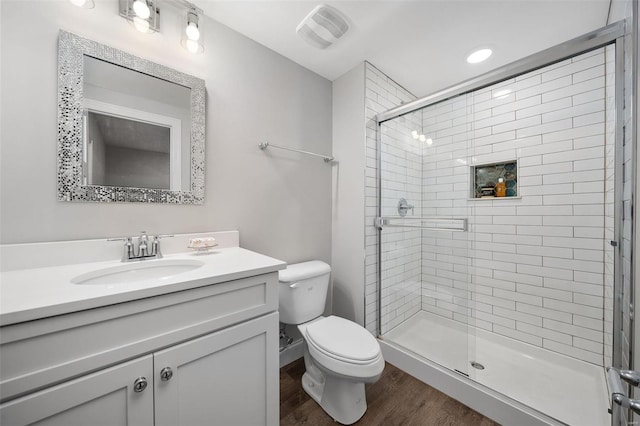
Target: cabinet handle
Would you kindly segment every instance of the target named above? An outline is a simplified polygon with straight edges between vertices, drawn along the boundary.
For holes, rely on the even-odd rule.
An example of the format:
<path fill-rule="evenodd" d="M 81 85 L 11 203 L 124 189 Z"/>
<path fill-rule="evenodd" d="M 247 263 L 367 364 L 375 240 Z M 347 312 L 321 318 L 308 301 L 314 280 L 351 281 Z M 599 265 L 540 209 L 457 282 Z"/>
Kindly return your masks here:
<path fill-rule="evenodd" d="M 166 367 L 161 370 L 160 375 L 162 381 L 168 381 L 172 378 L 173 374 L 173 372 L 171 368 L 170 367 Z"/>
<path fill-rule="evenodd" d="M 134 392 L 138 393 L 143 392 L 146 388 L 148 384 L 147 379 L 144 377 L 140 377 L 135 380 L 133 385 L 134 391 Z"/>

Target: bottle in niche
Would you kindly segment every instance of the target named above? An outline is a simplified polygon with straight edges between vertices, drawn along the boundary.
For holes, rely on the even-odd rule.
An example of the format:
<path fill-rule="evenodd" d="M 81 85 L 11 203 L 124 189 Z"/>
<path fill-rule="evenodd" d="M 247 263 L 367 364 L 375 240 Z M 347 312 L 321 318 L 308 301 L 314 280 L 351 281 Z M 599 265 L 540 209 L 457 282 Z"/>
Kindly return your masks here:
<path fill-rule="evenodd" d="M 498 197 L 505 197 L 506 195 L 506 184 L 504 180 L 504 178 L 499 178 L 497 183 L 495 187 L 495 196 Z"/>

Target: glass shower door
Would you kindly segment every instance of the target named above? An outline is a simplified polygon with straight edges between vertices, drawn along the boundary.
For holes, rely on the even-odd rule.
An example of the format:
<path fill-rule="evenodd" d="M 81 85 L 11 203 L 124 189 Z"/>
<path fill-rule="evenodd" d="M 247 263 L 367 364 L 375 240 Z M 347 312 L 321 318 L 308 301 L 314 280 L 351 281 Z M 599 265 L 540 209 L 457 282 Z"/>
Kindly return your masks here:
<path fill-rule="evenodd" d="M 470 376 L 470 363 L 474 358 L 475 342 L 469 326 L 471 318 L 470 275 L 471 262 L 468 254 L 471 242 L 467 230 L 468 167 L 466 166 L 468 133 L 466 108 L 467 96 L 462 96 L 385 122 L 380 125 L 380 200 L 378 226 L 380 230 L 380 333 L 387 340 L 436 363 L 466 376 Z"/>

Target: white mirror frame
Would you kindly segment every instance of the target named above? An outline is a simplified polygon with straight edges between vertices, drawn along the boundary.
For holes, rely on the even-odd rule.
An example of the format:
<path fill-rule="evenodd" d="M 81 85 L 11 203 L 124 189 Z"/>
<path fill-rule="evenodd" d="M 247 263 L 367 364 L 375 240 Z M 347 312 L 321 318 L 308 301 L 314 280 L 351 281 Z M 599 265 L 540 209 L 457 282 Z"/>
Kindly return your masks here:
<path fill-rule="evenodd" d="M 61 31 L 59 36 L 58 57 L 58 201 L 123 202 L 145 202 L 179 204 L 202 204 L 204 200 L 205 154 L 205 86 L 203 80 L 65 31 Z M 89 56 L 180 85 L 187 87 L 191 90 L 191 117 L 190 164 L 191 174 L 190 191 L 93 185 L 83 185 L 83 55 Z"/>

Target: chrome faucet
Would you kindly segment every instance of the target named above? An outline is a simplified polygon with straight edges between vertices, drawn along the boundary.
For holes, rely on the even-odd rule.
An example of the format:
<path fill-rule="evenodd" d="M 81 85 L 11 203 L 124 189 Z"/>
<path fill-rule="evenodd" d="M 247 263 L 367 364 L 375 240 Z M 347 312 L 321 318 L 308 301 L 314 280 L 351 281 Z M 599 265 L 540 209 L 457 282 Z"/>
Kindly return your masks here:
<path fill-rule="evenodd" d="M 148 247 L 148 237 L 146 233 L 146 231 L 142 231 L 140 236 L 138 238 L 138 246 L 137 257 L 144 258 L 142 257 L 147 257 L 149 256 Z"/>
<path fill-rule="evenodd" d="M 108 241 L 124 241 L 123 254 L 121 261 L 126 262 L 137 260 L 154 259 L 159 259 L 163 257 L 160 247 L 160 238 L 173 237 L 173 235 L 156 235 L 151 242 L 151 251 L 149 251 L 149 238 L 146 233 L 146 231 L 141 231 L 141 234 L 138 238 L 138 246 L 136 250 L 132 237 L 116 238 L 106 240 Z"/>

